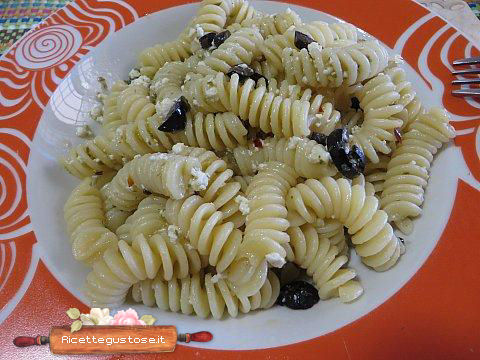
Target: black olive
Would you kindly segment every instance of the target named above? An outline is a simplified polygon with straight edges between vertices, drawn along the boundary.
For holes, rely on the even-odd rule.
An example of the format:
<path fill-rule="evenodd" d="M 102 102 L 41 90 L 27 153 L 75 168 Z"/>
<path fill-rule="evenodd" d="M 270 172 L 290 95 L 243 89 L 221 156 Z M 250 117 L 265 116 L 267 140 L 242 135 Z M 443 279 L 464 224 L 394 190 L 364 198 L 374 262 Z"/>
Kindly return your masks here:
<path fill-rule="evenodd" d="M 348 141 L 349 139 L 349 135 L 346 128 L 342 128 L 336 129 L 327 137 L 327 148 L 334 164 L 343 176 L 351 179 L 363 173 L 365 169 L 365 165 L 366 161 L 365 156 L 361 148 L 356 145 L 354 145 L 351 149 Z"/>
<path fill-rule="evenodd" d="M 397 238 L 402 242 L 400 243 L 405 244 L 405 242 L 403 238 L 399 237 Z"/>
<path fill-rule="evenodd" d="M 344 148 L 338 148 L 330 150 L 329 151 L 332 161 L 343 176 L 347 178 L 352 179 L 359 175 L 363 173 L 365 169 L 365 165 L 366 161 L 365 156 L 361 148 L 356 145 L 354 145 L 350 150 L 348 146 Z"/>
<path fill-rule="evenodd" d="M 251 79 L 255 81 L 256 84 L 262 77 L 265 81 L 265 85 L 268 86 L 268 79 L 263 75 L 256 72 L 254 72 L 253 75 L 250 76 Z"/>
<path fill-rule="evenodd" d="M 326 146 L 327 140 L 327 136 L 324 134 L 316 132 L 312 132 L 309 136 L 309 139 L 314 140 L 319 144 Z"/>
<path fill-rule="evenodd" d="M 199 38 L 199 41 L 203 49 L 209 49 L 212 45 L 217 33 L 213 32 L 209 33 L 208 33 Z"/>
<path fill-rule="evenodd" d="M 340 148 L 344 148 L 348 146 L 348 142 L 349 138 L 348 130 L 345 128 L 340 128 L 332 131 L 328 136 L 326 142 L 327 149 L 328 151 Z"/>
<path fill-rule="evenodd" d="M 295 31 L 295 36 L 294 43 L 296 47 L 300 50 L 306 48 L 308 49 L 308 45 L 313 42 L 315 42 L 315 40 L 309 36 L 301 32 L 297 31 Z"/>
<path fill-rule="evenodd" d="M 319 301 L 319 297 L 317 289 L 309 283 L 304 281 L 295 281 L 282 286 L 281 288 L 279 296 L 277 300 L 277 304 L 296 310 L 301 309 L 309 309 Z"/>
<path fill-rule="evenodd" d="M 186 113 L 190 110 L 190 106 L 188 102 L 184 96 L 182 96 L 176 100 L 174 104 L 166 116 L 166 120 L 159 126 L 158 130 L 165 132 L 173 132 L 185 129 L 186 123 Z"/>
<path fill-rule="evenodd" d="M 215 35 L 213 42 L 216 48 L 217 48 L 222 44 L 231 36 L 231 32 L 228 30 L 226 30 L 222 32 Z"/>
<path fill-rule="evenodd" d="M 247 79 L 251 79 L 255 81 L 255 84 L 259 79 L 264 78 L 266 82 L 266 85 L 268 85 L 268 79 L 266 78 L 262 75 L 256 72 L 245 64 L 240 64 L 235 66 L 234 66 L 228 71 L 227 76 L 231 77 L 233 74 L 237 74 L 239 77 L 239 82 L 242 83 L 246 81 Z"/>
<path fill-rule="evenodd" d="M 356 111 L 360 110 L 361 109 L 360 106 L 360 102 L 358 98 L 356 97 L 352 97 L 351 100 L 351 108 L 355 110 Z"/>

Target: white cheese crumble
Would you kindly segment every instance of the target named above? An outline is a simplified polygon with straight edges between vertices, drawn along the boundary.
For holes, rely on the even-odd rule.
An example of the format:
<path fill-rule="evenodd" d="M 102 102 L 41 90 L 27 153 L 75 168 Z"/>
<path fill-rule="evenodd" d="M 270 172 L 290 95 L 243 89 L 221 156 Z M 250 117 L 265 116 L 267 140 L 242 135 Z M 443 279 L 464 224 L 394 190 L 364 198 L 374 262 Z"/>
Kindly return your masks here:
<path fill-rule="evenodd" d="M 137 85 L 142 86 L 148 88 L 150 87 L 151 80 L 147 76 L 143 75 L 139 77 L 133 80 L 132 80 L 131 84 L 133 85 Z"/>
<path fill-rule="evenodd" d="M 167 229 L 167 234 L 171 243 L 176 243 L 178 239 L 179 235 L 181 231 L 180 228 L 174 225 L 169 225 Z"/>
<path fill-rule="evenodd" d="M 398 65 L 399 64 L 403 64 L 404 62 L 404 60 L 402 56 L 398 54 L 395 54 L 395 55 L 389 58 L 389 62 L 390 61 Z"/>
<path fill-rule="evenodd" d="M 222 273 L 218 273 L 214 275 L 211 278 L 212 283 L 219 283 L 217 282 L 221 279 L 223 279 L 227 277 Z"/>
<path fill-rule="evenodd" d="M 172 152 L 176 154 L 180 154 L 185 148 L 186 146 L 185 147 L 184 143 L 179 143 L 175 144 L 172 148 Z"/>
<path fill-rule="evenodd" d="M 239 195 L 237 197 L 236 195 L 235 201 L 238 205 L 239 203 L 239 209 L 242 214 L 242 215 L 246 215 L 250 213 L 249 203 L 248 199 L 243 196 Z"/>
<path fill-rule="evenodd" d="M 314 163 L 328 163 L 331 159 L 329 152 L 327 151 L 326 150 L 324 146 L 320 144 L 314 146 L 311 151 L 309 155 L 307 157 L 309 162 Z"/>
<path fill-rule="evenodd" d="M 266 255 L 265 254 L 265 258 L 270 265 L 277 268 L 281 268 L 286 262 L 284 258 L 283 258 L 277 253 L 270 253 Z"/>
<path fill-rule="evenodd" d="M 302 81 L 305 85 L 306 84 L 308 83 L 308 78 L 305 76 L 303 76 Z"/>
<path fill-rule="evenodd" d="M 208 185 L 209 180 L 209 176 L 208 175 L 197 168 L 192 168 L 191 173 L 192 177 L 193 177 L 190 181 L 190 185 L 193 190 L 196 191 L 201 191 L 206 189 Z"/>
<path fill-rule="evenodd" d="M 165 98 L 161 101 L 156 103 L 155 107 L 157 114 L 163 118 L 165 118 L 168 114 L 170 110 L 174 105 L 175 101 L 170 98 Z"/>
<path fill-rule="evenodd" d="M 93 136 L 93 133 L 89 125 L 82 125 L 84 126 L 77 127 L 76 130 L 76 135 L 81 138 L 88 138 Z"/>
<path fill-rule="evenodd" d="M 129 73 L 129 75 L 128 75 L 131 80 L 138 78 L 142 75 L 141 74 L 139 70 L 134 68 L 135 69 L 132 69 Z"/>
<path fill-rule="evenodd" d="M 287 146 L 287 150 L 290 150 L 295 149 L 299 141 L 301 141 L 301 138 L 296 136 L 292 136 L 294 137 L 290 137 Z"/>
<path fill-rule="evenodd" d="M 168 159 L 168 155 L 164 153 L 156 153 L 149 156 L 150 161 L 151 160 L 164 160 Z"/>
<path fill-rule="evenodd" d="M 205 35 L 205 33 L 202 27 L 198 24 L 196 24 L 195 27 L 195 31 L 198 38 L 199 38 Z"/>

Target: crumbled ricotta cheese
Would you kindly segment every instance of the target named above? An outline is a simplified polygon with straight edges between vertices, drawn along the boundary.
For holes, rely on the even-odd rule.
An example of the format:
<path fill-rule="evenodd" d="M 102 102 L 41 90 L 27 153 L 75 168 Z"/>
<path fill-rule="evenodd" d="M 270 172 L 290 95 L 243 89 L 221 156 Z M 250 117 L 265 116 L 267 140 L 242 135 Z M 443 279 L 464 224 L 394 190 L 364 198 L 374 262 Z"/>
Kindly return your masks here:
<path fill-rule="evenodd" d="M 198 24 L 196 24 L 195 27 L 195 31 L 198 38 L 203 37 L 205 33 L 202 27 Z"/>
<path fill-rule="evenodd" d="M 140 158 L 142 156 L 140 154 L 136 154 L 134 157 L 134 159 Z"/>
<path fill-rule="evenodd" d="M 221 279 L 223 279 L 227 277 L 222 273 L 218 273 L 214 275 L 211 278 L 212 283 L 219 283 L 217 282 Z"/>
<path fill-rule="evenodd" d="M 268 263 L 272 266 L 277 268 L 281 268 L 286 262 L 284 258 L 283 258 L 277 253 L 270 253 L 266 255 L 265 256 L 265 257 Z"/>
<path fill-rule="evenodd" d="M 93 133 L 91 129 L 88 125 L 83 125 L 81 126 L 76 128 L 76 135 L 81 138 L 88 138 L 93 136 Z"/>
<path fill-rule="evenodd" d="M 165 98 L 161 101 L 156 103 L 155 107 L 157 114 L 163 118 L 165 118 L 168 114 L 170 110 L 174 105 L 175 101 L 170 98 Z"/>
<path fill-rule="evenodd" d="M 192 168 L 191 172 L 192 178 L 190 181 L 190 185 L 193 190 L 196 191 L 201 191 L 206 189 L 208 185 L 209 179 L 209 175 L 201 171 L 200 169 L 196 168 Z"/>
<path fill-rule="evenodd" d="M 172 148 L 172 152 L 176 154 L 180 154 L 185 148 L 185 147 L 184 143 L 179 143 L 175 144 Z"/>
<path fill-rule="evenodd" d="M 242 214 L 242 215 L 246 215 L 250 213 L 249 203 L 248 199 L 243 196 L 239 195 L 235 197 L 235 202 L 239 204 L 239 209 Z"/>
<path fill-rule="evenodd" d="M 137 69 L 136 68 L 132 69 L 129 73 L 129 75 L 128 75 L 131 80 L 135 79 L 140 77 L 141 75 L 140 71 Z"/>
<path fill-rule="evenodd" d="M 179 235 L 181 231 L 180 228 L 174 225 L 169 225 L 167 229 L 167 234 L 171 243 L 176 243 L 178 239 Z"/>
<path fill-rule="evenodd" d="M 150 161 L 151 160 L 164 160 L 168 159 L 168 155 L 164 153 L 156 153 L 149 156 Z"/>
<path fill-rule="evenodd" d="M 323 145 L 319 144 L 315 146 L 314 146 L 311 151 L 309 155 L 307 157 L 308 161 L 312 163 L 328 163 L 331 159 L 329 152 L 327 151 Z"/>
<path fill-rule="evenodd" d="M 205 84 L 205 94 L 207 98 L 214 98 L 217 96 L 218 92 L 218 91 L 213 78 L 209 79 L 208 79 Z"/>
<path fill-rule="evenodd" d="M 146 76 L 143 75 L 139 77 L 133 80 L 132 80 L 131 84 L 136 85 L 144 86 L 144 87 L 148 88 L 150 87 L 151 79 Z"/>
<path fill-rule="evenodd" d="M 287 146 L 287 150 L 290 150 L 295 149 L 299 141 L 301 141 L 301 138 L 296 136 L 292 136 L 294 137 L 290 137 Z"/>

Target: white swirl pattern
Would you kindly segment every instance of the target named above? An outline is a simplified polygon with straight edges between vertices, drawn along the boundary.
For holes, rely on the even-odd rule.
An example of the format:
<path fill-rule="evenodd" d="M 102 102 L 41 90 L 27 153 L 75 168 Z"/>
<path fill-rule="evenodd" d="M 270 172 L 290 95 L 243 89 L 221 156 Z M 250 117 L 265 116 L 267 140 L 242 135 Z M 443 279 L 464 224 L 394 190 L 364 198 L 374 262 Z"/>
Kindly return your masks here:
<path fill-rule="evenodd" d="M 83 41 L 81 33 L 77 29 L 72 26 L 66 25 L 54 25 L 37 31 L 31 32 L 24 38 L 19 43 L 15 51 L 15 58 L 20 66 L 33 70 L 44 69 L 55 65 L 61 63 L 70 58 L 78 51 L 81 46 Z"/>

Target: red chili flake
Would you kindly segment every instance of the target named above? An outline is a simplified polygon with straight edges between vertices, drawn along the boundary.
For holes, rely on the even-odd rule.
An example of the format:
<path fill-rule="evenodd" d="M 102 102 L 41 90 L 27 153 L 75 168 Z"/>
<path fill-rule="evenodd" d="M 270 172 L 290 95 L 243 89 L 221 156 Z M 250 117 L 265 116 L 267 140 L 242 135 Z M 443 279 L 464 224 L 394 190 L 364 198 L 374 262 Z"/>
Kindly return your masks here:
<path fill-rule="evenodd" d="M 394 130 L 394 134 L 396 139 L 396 143 L 401 143 L 402 141 L 402 136 L 400 130 L 400 128 L 395 128 Z"/>
<path fill-rule="evenodd" d="M 254 142 L 255 147 L 259 148 L 263 148 L 263 143 L 261 139 L 257 138 L 253 140 L 253 144 Z"/>
<path fill-rule="evenodd" d="M 127 183 L 129 187 L 133 186 L 134 184 L 134 183 L 133 179 L 129 176 L 127 179 Z"/>

